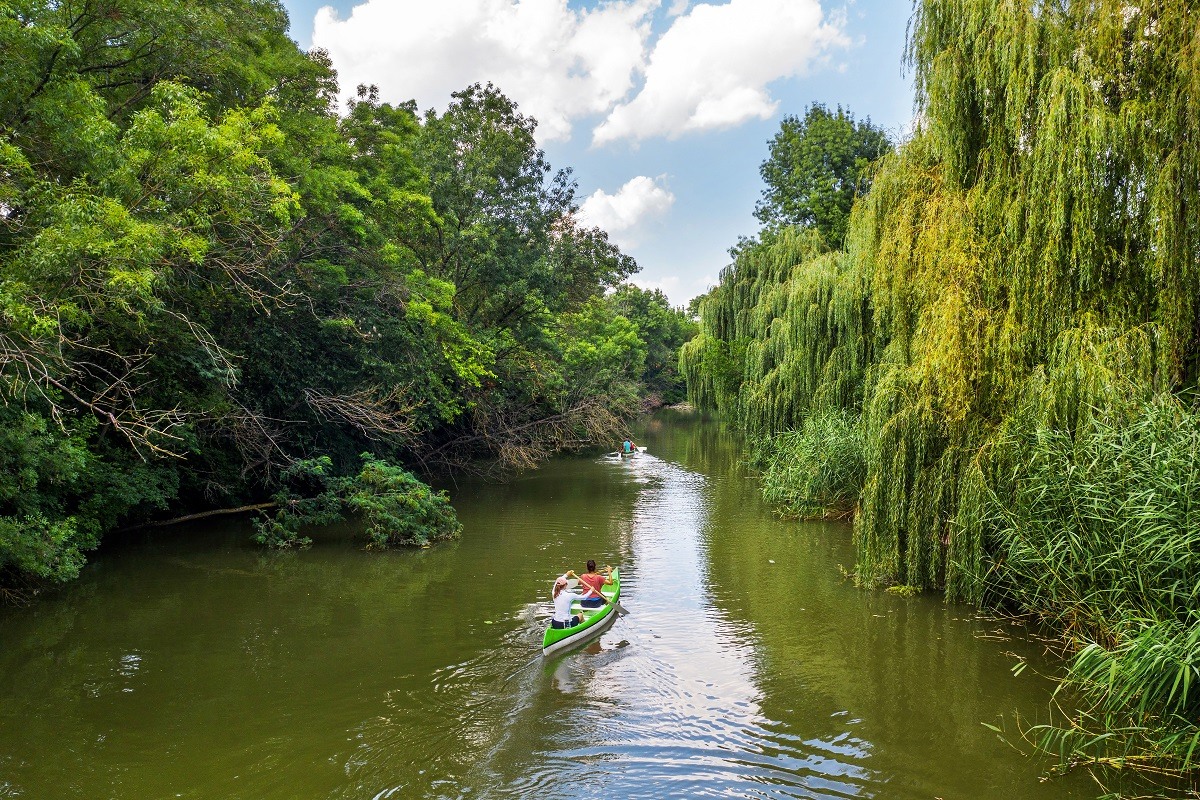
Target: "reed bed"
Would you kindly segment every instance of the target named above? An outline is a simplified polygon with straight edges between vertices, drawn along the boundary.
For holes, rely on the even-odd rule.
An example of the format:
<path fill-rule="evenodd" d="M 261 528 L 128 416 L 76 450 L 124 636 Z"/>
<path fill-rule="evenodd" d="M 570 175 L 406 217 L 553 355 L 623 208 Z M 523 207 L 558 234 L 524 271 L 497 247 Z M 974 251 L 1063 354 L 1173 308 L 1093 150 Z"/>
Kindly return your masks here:
<path fill-rule="evenodd" d="M 786 432 L 758 440 L 753 449 L 753 462 L 763 469 L 761 480 L 763 497 L 776 506 L 784 516 L 799 519 L 844 519 L 852 516 L 861 492 L 866 470 L 863 429 L 860 415 L 839 409 L 815 413 L 808 417 L 800 430 Z"/>
<path fill-rule="evenodd" d="M 1189 621 L 1200 607 L 1200 432 L 1200 417 L 1164 395 L 1127 420 L 1098 415 L 1073 434 L 1061 428 L 1010 426 L 997 444 L 1013 451 L 1008 472 L 993 476 L 991 539 L 986 545 L 994 560 L 989 587 L 999 601 L 1036 613 L 1070 633 L 1109 643 L 1125 638 L 1130 621 Z"/>
<path fill-rule="evenodd" d="M 1058 692 L 1080 708 L 1058 723 L 1037 726 L 1026 732 L 1042 750 L 1058 756 L 1061 770 L 1082 766 L 1110 771 L 1136 769 L 1174 781 L 1179 791 L 1195 790 L 1200 751 L 1200 416 L 1164 393 L 1130 415 L 1093 414 L 1073 432 L 1043 425 L 1010 424 L 996 446 L 1009 452 L 1005 468 L 990 475 L 988 550 L 992 553 L 986 600 L 1036 614 L 1069 637 L 1076 653 Z"/>

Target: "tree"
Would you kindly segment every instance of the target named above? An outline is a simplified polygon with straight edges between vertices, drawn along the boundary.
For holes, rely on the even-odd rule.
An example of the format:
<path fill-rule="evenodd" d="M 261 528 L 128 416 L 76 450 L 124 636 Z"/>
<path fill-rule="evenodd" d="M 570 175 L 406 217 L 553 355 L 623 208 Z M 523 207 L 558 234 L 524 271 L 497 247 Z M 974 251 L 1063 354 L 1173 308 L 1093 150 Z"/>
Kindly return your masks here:
<path fill-rule="evenodd" d="M 668 298 L 660 289 L 643 289 L 631 284 L 623 284 L 609 298 L 610 304 L 616 313 L 628 318 L 635 326 L 646 349 L 645 366 L 640 378 L 643 391 L 648 398 L 666 404 L 680 402 L 686 397 L 686 384 L 678 369 L 679 349 L 696 334 L 697 326 L 685 309 L 671 307 Z"/>
<path fill-rule="evenodd" d="M 1196 419 L 1195 388 L 1200 382 L 1200 161 L 1195 4 L 1181 0 L 1131 5 L 1123 2 L 1007 3 L 927 0 L 917 4 L 909 41 L 922 122 L 912 139 L 882 165 L 854 214 L 845 251 L 830 252 L 800 237 L 817 233 L 791 227 L 741 251 L 703 307 L 702 330 L 682 357 L 692 397 L 760 433 L 802 432 L 772 453 L 786 496 L 854 501 L 858 581 L 944 589 L 951 599 L 1002 605 L 1055 625 L 1080 651 L 1067 679 L 1074 712 L 1022 733 L 1062 760 L 1059 769 L 1146 769 L 1181 797 L 1197 788 L 1199 731 L 1194 680 L 1200 620 L 1195 611 L 1200 575 L 1194 515 L 1200 421 Z M 855 466 L 847 483 L 826 467 Z M 831 434 L 847 445 L 838 455 L 825 445 Z"/>
<path fill-rule="evenodd" d="M 441 114 L 418 115 L 415 104 L 384 105 L 370 86 L 338 117 L 336 75 L 325 53 L 303 54 L 286 35 L 286 15 L 277 0 L 103 0 L 0 0 L 0 473 L 0 590 L 72 578 L 105 531 L 164 510 L 256 503 L 277 493 L 313 464 L 342 491 L 335 504 L 316 486 L 316 512 L 377 514 L 374 542 L 419 541 L 425 534 L 401 535 L 403 510 L 426 489 L 403 466 L 466 466 L 482 455 L 510 466 L 532 466 L 551 453 L 609 438 L 635 406 L 644 348 L 632 323 L 603 306 L 603 294 L 638 268 L 602 231 L 579 226 L 569 170 L 553 174 L 533 136 L 536 124 L 494 87 L 470 86 Z"/>
<path fill-rule="evenodd" d="M 871 184 L 871 165 L 893 148 L 886 134 L 867 119 L 859 124 L 850 112 L 839 107 L 832 114 L 823 104 L 813 103 L 802 119 L 789 115 L 782 121 L 780 130 L 770 142 L 770 156 L 761 165 L 760 174 L 766 185 L 754 214 L 768 228 L 786 225 L 816 228 L 833 249 L 840 249 L 845 241 L 850 211 L 856 197 L 865 194 Z"/>
<path fill-rule="evenodd" d="M 453 94 L 454 101 L 444 113 L 427 112 L 416 156 L 427 175 L 437 223 L 431 234 L 410 243 L 425 271 L 456 284 L 458 317 L 474 329 L 502 326 L 514 328 L 535 320 L 542 308 L 557 313 L 576 309 L 590 297 L 616 285 L 637 269 L 636 263 L 609 243 L 604 232 L 579 228 L 574 218 L 576 186 L 568 169 L 553 173 L 535 139 L 536 120 L 520 113 L 516 104 L 495 87 L 476 84 Z"/>
<path fill-rule="evenodd" d="M 292 189 L 273 174 L 263 153 L 281 144 L 270 107 L 258 105 L 228 110 L 217 119 L 205 111 L 207 98 L 194 88 L 163 80 L 153 81 L 134 108 L 124 98 L 114 107 L 106 85 L 90 85 L 94 71 L 77 55 L 99 56 L 42 17 L 62 51 L 34 63 L 41 72 L 35 83 L 14 63 L 13 80 L 0 86 L 0 198 L 0 387 L 6 399 L 0 455 L 8 479 L 0 489 L 0 584 L 26 586 L 29 580 L 64 580 L 73 577 L 102 534 L 132 510 L 160 509 L 177 495 L 180 460 L 195 449 L 197 424 L 220 406 L 238 380 L 236 355 L 220 340 L 212 321 L 229 302 L 244 302 L 262 309 L 287 292 L 270 270 L 276 246 L 296 212 Z M 38 24 L 13 25 L 14 17 L 0 17 L 4 40 L 37 51 Z"/>
<path fill-rule="evenodd" d="M 490 379 L 464 389 L 462 398 L 471 412 L 436 433 L 422 458 L 462 467 L 480 455 L 497 456 L 509 465 L 530 466 L 548 453 L 617 431 L 621 415 L 632 408 L 621 391 L 587 395 L 578 384 L 585 376 L 564 366 L 564 321 L 637 270 L 636 262 L 613 245 L 603 231 L 581 227 L 576 220 L 575 185 L 568 170 L 552 171 L 535 139 L 536 120 L 526 116 L 496 86 L 475 84 L 457 93 L 445 113 L 427 112 L 413 151 L 433 201 L 430 226 L 410 229 L 402 242 L 425 274 L 454 286 L 452 317 L 483 345 Z M 641 369 L 640 361 L 631 376 L 634 381 Z"/>

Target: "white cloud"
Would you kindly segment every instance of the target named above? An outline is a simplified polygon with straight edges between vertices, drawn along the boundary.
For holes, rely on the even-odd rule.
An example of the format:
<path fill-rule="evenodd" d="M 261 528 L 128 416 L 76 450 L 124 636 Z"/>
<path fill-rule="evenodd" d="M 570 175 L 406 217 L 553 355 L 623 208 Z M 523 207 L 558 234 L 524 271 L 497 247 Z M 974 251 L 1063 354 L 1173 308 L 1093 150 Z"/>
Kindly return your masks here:
<path fill-rule="evenodd" d="M 476 82 L 491 82 L 519 103 L 522 111 L 537 118 L 541 140 L 568 139 L 574 118 L 607 112 L 630 93 L 644 61 L 652 14 L 660 0 L 628 0 L 606 3 L 589 10 L 573 10 L 562 0 L 366 0 L 342 20 L 330 6 L 318 10 L 314 23 L 313 45 L 330 51 L 344 94 L 352 97 L 357 84 L 377 84 L 383 99 L 394 103 L 416 98 L 419 108 L 445 107 L 451 93 Z"/>
<path fill-rule="evenodd" d="M 640 235 L 649 223 L 667 214 L 675 201 L 675 196 L 662 185 L 662 179 L 654 179 L 644 176 L 637 176 L 627 182 L 611 195 L 601 189 L 593 193 L 581 204 L 579 213 L 580 221 L 586 225 L 600 227 L 608 233 L 611 240 L 622 248 L 631 248 L 638 244 Z"/>
<path fill-rule="evenodd" d="M 682 272 L 672 272 L 652 278 L 640 273 L 629 278 L 629 282 L 645 290 L 658 289 L 666 295 L 672 306 L 685 308 L 694 297 L 707 293 L 719 283 L 718 278 L 710 275 L 699 278 L 695 278 L 687 274 L 688 270 L 685 266 Z"/>
<path fill-rule="evenodd" d="M 637 277 L 632 277 L 629 282 L 642 289 L 647 290 L 659 289 L 667 296 L 672 305 L 687 305 L 674 299 L 680 294 L 682 281 L 678 275 L 668 275 L 656 280 L 649 280 Z"/>
<path fill-rule="evenodd" d="M 617 105 L 593 133 L 594 145 L 625 138 L 642 139 L 660 136 L 675 138 L 685 133 L 733 126 L 752 118 L 770 118 L 778 107 L 766 88 L 775 80 L 805 74 L 834 48 L 849 46 L 842 18 L 826 19 L 818 0 L 732 0 L 726 5 L 699 4 L 677 19 L 657 41 L 645 68 L 645 84 L 632 100 Z"/>
<path fill-rule="evenodd" d="M 312 44 L 329 51 L 345 96 L 352 97 L 358 84 L 377 84 L 382 100 L 399 103 L 414 98 L 420 108 L 445 108 L 451 93 L 476 82 L 495 84 L 539 122 L 539 138 L 543 141 L 569 139 L 575 122 L 584 118 L 603 119 L 593 132 L 593 143 L 600 144 L 622 139 L 675 138 L 686 133 L 734 126 L 749 119 L 771 117 L 778 107 L 767 88 L 776 80 L 801 75 L 823 62 L 834 48 L 848 47 L 844 16 L 825 16 L 820 0 L 731 0 L 721 5 L 680 0 L 613 0 L 578 9 L 562 0 L 365 0 L 342 19 L 332 7 L 320 8 L 314 21 Z M 659 24 L 669 26 L 658 37 L 651 27 L 660 8 L 666 11 Z"/>

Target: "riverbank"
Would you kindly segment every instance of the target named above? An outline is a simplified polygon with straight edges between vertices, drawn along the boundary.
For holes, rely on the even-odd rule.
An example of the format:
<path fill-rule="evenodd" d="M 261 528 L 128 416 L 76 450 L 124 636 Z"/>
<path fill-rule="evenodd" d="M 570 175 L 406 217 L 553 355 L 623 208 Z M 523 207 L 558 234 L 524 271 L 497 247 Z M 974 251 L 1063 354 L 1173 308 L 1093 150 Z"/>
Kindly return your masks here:
<path fill-rule="evenodd" d="M 902 586 L 943 593 L 948 601 L 1035 614 L 1078 650 L 1063 691 L 1082 698 L 1082 711 L 1039 731 L 1040 742 L 1065 765 L 1094 766 L 1102 782 L 1137 766 L 1168 779 L 1163 790 L 1181 797 L 1200 790 L 1200 616 L 1200 559 L 1192 499 L 1200 489 L 1195 390 L 1200 378 L 1199 218 L 1200 150 L 1177 145 L 1200 123 L 1192 100 L 1194 13 L 1182 3 L 1150 10 L 1071 2 L 1049 12 L 1040 4 L 963 3 L 952 15 L 938 3 L 918 2 L 909 33 L 921 124 L 890 155 L 838 161 L 862 126 L 816 107 L 783 123 L 762 170 L 769 189 L 757 210 L 764 227 L 738 244 L 719 284 L 699 304 L 701 331 L 681 352 L 691 402 L 762 439 L 768 490 L 794 514 L 854 513 L 856 579 L 872 587 Z M 839 208 L 836 192 L 810 190 L 830 183 L 858 188 L 844 229 L 817 212 Z M 822 168 L 826 163 L 844 166 L 831 182 Z M 845 135 L 830 143 L 831 126 Z"/>

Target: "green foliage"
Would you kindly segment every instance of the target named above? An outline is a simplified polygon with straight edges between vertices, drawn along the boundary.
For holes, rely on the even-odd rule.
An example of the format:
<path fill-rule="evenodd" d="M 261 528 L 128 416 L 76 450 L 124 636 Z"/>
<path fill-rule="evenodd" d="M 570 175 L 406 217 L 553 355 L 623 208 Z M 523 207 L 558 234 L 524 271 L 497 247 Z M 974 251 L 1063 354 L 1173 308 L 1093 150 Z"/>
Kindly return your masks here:
<path fill-rule="evenodd" d="M 171 470 L 143 463 L 125 464 L 118 455 L 87 445 L 95 424 L 86 419 L 66 428 L 55 425 L 44 416 L 9 405 L 0 407 L 0 576 L 11 578 L 16 585 L 36 588 L 36 582 L 63 582 L 76 577 L 86 558 L 85 553 L 99 544 L 101 534 L 128 510 L 143 505 L 161 510 L 177 488 Z"/>
<path fill-rule="evenodd" d="M 421 545 L 457 537 L 462 532 L 446 492 L 433 490 L 405 470 L 363 454 L 364 467 L 345 495 L 347 506 L 365 521 L 372 546 L 383 547 L 396 544 Z"/>
<path fill-rule="evenodd" d="M 318 458 L 295 461 L 280 476 L 281 490 L 273 497 L 278 508 L 275 514 L 255 521 L 254 541 L 276 549 L 309 546 L 312 539 L 300 534 L 301 527 L 308 525 L 326 525 L 341 521 L 343 513 L 342 500 L 339 491 L 341 483 L 333 473 L 332 461 L 327 455 Z"/>
<path fill-rule="evenodd" d="M 94 457 L 86 448 L 82 437 L 65 435 L 49 426 L 43 417 L 6 408 L 3 413 L 5 425 L 0 426 L 0 522 L 0 572 L 17 571 L 43 579 L 62 581 L 76 576 L 84 558 L 83 552 L 97 545 L 94 531 L 81 530 L 78 518 L 65 507 L 72 492 L 86 482 L 85 472 L 94 467 Z"/>
<path fill-rule="evenodd" d="M 684 309 L 671 307 L 668 298 L 659 290 L 645 290 L 630 284 L 623 284 L 609 298 L 609 303 L 617 313 L 630 320 L 638 330 L 638 334 L 646 348 L 645 366 L 641 378 L 643 391 L 662 404 L 672 404 L 680 402 L 686 398 L 686 384 L 678 369 L 679 352 L 681 347 L 697 334 L 697 326 Z"/>
<path fill-rule="evenodd" d="M 534 322 L 543 307 L 554 312 L 570 311 L 605 288 L 612 287 L 636 270 L 636 264 L 610 244 L 602 231 L 580 229 L 573 220 L 575 185 L 565 169 L 554 174 L 534 138 L 536 120 L 521 114 L 516 105 L 496 88 L 477 84 L 453 94 L 454 101 L 443 114 L 427 113 L 415 155 L 427 178 L 436 220 L 430 235 L 410 243 L 424 270 L 457 286 L 459 318 L 473 330 L 501 325 L 523 332 L 520 325 Z"/>
<path fill-rule="evenodd" d="M 0 584 L 70 578 L 105 531 L 161 512 L 251 503 L 283 490 L 287 504 L 258 538 L 281 545 L 300 543 L 299 526 L 359 510 L 380 542 L 433 541 L 452 530 L 437 495 L 392 464 L 419 464 L 426 470 L 473 466 L 481 456 L 511 466 L 532 466 L 558 449 L 611 440 L 634 409 L 647 352 L 669 350 L 675 330 L 600 311 L 604 295 L 638 268 L 598 230 L 578 226 L 570 171 L 552 173 L 533 136 L 536 125 L 495 87 L 467 87 L 444 113 L 417 114 L 415 104 L 386 105 L 366 86 L 341 118 L 335 113 L 338 87 L 327 53 L 302 54 L 286 33 L 286 13 L 276 0 L 41 2 L 0 2 L 0 388 L 11 435 L 0 437 L 0 463 L 11 465 L 15 488 L 0 498 Z M 372 453 L 374 467 L 360 466 L 363 450 Z"/>
<path fill-rule="evenodd" d="M 1000 7 L 964 1 L 921 5 L 914 24 L 913 50 L 926 122 L 898 154 L 884 158 L 869 193 L 855 208 L 844 253 L 828 254 L 786 229 L 737 249 L 735 261 L 701 307 L 701 334 L 684 349 L 682 363 L 693 402 L 722 411 L 752 431 L 768 433 L 799 427 L 810 411 L 836 407 L 861 412 L 866 433 L 867 475 L 855 531 L 865 578 L 946 587 L 952 596 L 978 599 L 987 558 L 977 525 L 960 516 L 960 503 L 976 507 L 978 454 L 991 451 L 1003 420 L 1027 402 L 1067 430 L 1132 394 L 1145 395 L 1196 383 L 1194 282 L 1198 226 L 1187 212 L 1194 185 L 1169 198 L 1166 189 L 1179 158 L 1192 159 L 1191 145 L 1159 135 L 1196 111 L 1186 91 L 1171 95 L 1171 112 L 1147 102 L 1152 85 L 1189 86 L 1169 46 L 1187 27 L 1177 6 L 1156 9 L 1154 24 L 1114 8 L 1073 5 L 1044 13 L 1009 4 Z M 1158 230 L 1169 218 L 1177 235 L 1168 245 Z M 1117 58 L 1128 48 L 1139 48 L 1145 59 Z"/>
<path fill-rule="evenodd" d="M 1150 772 L 1185 786 L 1194 779 L 1200 756 L 1200 726 L 1196 721 L 1200 706 L 1196 685 L 1200 674 L 1200 619 L 1193 614 L 1188 620 L 1139 621 L 1114 648 L 1091 642 L 1080 650 L 1060 691 L 1073 693 L 1082 709 L 1067 725 L 1036 725 L 1026 734 L 1035 737 L 1040 749 L 1060 756 L 1060 770 L 1083 765 L 1104 770 L 1136 769 Z"/>
<path fill-rule="evenodd" d="M 1200 149 L 1192 132 L 1200 127 L 1194 10 L 1186 3 L 995 3 L 976 0 L 927 0 L 916 5 L 908 52 L 917 80 L 920 124 L 912 139 L 883 161 L 851 214 L 844 253 L 797 248 L 794 234 L 771 231 L 734 249 L 735 262 L 701 305 L 701 333 L 681 354 L 691 398 L 760 433 L 800 428 L 808 414 L 834 408 L 861 415 L 866 469 L 855 522 L 858 579 L 869 584 L 943 588 L 951 599 L 1004 602 L 1041 614 L 1113 655 L 1091 648 L 1072 674 L 1087 696 L 1105 668 L 1113 675 L 1092 715 L 1059 734 L 1066 762 L 1090 731 L 1089 753 L 1138 741 L 1141 754 L 1123 763 L 1191 770 L 1195 719 L 1184 720 L 1161 687 L 1189 673 L 1190 655 L 1157 662 L 1151 653 L 1183 653 L 1193 624 L 1192 520 L 1178 521 L 1196 469 L 1188 419 L 1179 406 L 1200 380 L 1200 216 Z"/>
<path fill-rule="evenodd" d="M 370 547 L 386 547 L 392 545 L 421 545 L 457 537 L 462 530 L 445 492 L 435 491 L 404 469 L 364 452 L 361 471 L 356 476 L 337 476 L 332 469 L 332 461 L 327 457 L 297 462 L 282 475 L 285 488 L 275 497 L 278 507 L 274 515 L 256 521 L 254 540 L 274 548 L 304 547 L 311 544 L 311 538 L 301 535 L 302 527 L 333 524 L 352 514 L 363 520 Z"/>
<path fill-rule="evenodd" d="M 634 380 L 642 374 L 646 355 L 645 345 L 636 326 L 624 316 L 613 314 L 608 303 L 602 298 L 594 298 L 579 311 L 563 315 L 560 339 L 564 370 L 563 374 L 567 384 L 583 394 L 595 394 L 618 383 L 624 383 L 632 393 L 634 389 Z"/>
<path fill-rule="evenodd" d="M 859 407 L 873 340 L 864 280 L 853 270 L 845 253 L 828 253 L 819 234 L 810 229 L 784 228 L 764 242 L 754 242 L 739 252 L 735 262 L 722 273 L 721 282 L 702 302 L 700 333 L 682 348 L 680 366 L 687 380 L 689 399 L 699 407 L 716 409 L 754 433 L 769 434 L 798 427 L 812 410 Z"/>
<path fill-rule="evenodd" d="M 755 209 L 755 217 L 769 228 L 788 226 L 814 227 L 833 248 L 840 249 L 845 240 L 852 206 L 856 197 L 865 195 L 870 188 L 872 165 L 891 150 L 892 146 L 884 132 L 871 124 L 870 119 L 857 123 L 850 112 L 839 107 L 832 113 L 821 103 L 815 103 L 806 110 L 803 119 L 788 115 L 783 119 L 780 130 L 770 142 L 770 155 L 760 168 L 760 174 L 766 186 Z"/>
<path fill-rule="evenodd" d="M 804 422 L 800 430 L 783 432 L 759 441 L 754 450 L 754 461 L 763 466 L 762 487 L 764 498 L 781 509 L 786 516 L 803 519 L 848 517 L 852 515 L 862 489 L 866 470 L 864 434 L 861 418 L 852 412 L 839 409 L 813 413 Z"/>

